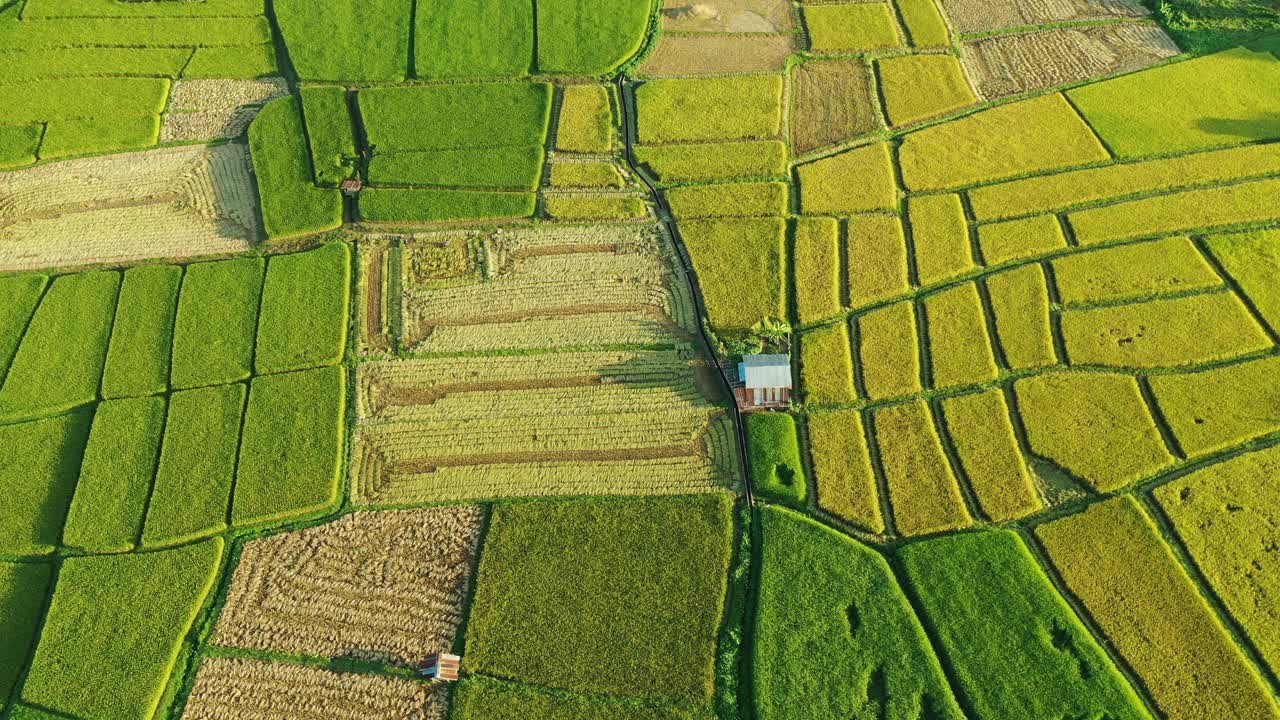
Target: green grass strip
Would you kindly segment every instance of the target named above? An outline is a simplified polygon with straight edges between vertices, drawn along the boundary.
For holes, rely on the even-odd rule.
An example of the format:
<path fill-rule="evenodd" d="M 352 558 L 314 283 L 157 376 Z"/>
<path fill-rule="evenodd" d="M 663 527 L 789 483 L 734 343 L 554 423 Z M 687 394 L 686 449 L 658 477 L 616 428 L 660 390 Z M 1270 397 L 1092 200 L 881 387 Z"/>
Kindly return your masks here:
<path fill-rule="evenodd" d="M 236 456 L 247 389 L 242 383 L 177 392 L 171 396 L 160 457 L 142 539 L 145 546 L 171 544 L 209 536 L 226 528 L 231 493 L 235 480 Z"/>
<path fill-rule="evenodd" d="M 174 325 L 179 287 L 182 281 L 182 267 L 160 265 L 135 268 L 125 271 L 102 380 L 102 395 L 106 398 L 132 397 L 159 393 L 168 390 Z"/>
<path fill-rule="evenodd" d="M 791 415 L 784 413 L 753 413 L 746 416 L 745 422 L 753 487 L 761 493 L 801 507 L 807 495 L 806 474 L 801 460 L 795 420 Z"/>
<path fill-rule="evenodd" d="M 2 381 L 18 349 L 29 322 L 48 283 L 48 279 L 45 275 L 27 274 L 0 278 L 0 381 Z"/>
<path fill-rule="evenodd" d="M 233 382 L 249 378 L 252 366 L 264 264 L 261 258 L 244 258 L 231 260 L 189 265 L 182 284 L 173 341 L 172 385 L 176 390 Z"/>
<path fill-rule="evenodd" d="M 315 184 L 326 187 L 337 187 L 342 181 L 354 176 L 354 166 L 357 154 L 352 121 L 347 103 L 345 88 L 334 86 L 309 86 L 301 89 L 302 106 L 310 148 Z"/>
<path fill-rule="evenodd" d="M 158 460 L 166 411 L 166 400 L 162 396 L 107 401 L 100 403 L 96 409 L 76 488 L 63 533 L 63 545 L 93 552 L 118 552 L 133 549 L 141 532 Z"/>
<path fill-rule="evenodd" d="M 46 595 L 51 577 L 51 566 L 46 564 L 10 563 L 0 563 L 0 637 L 5 638 L 5 642 L 0 644 L 0 711 L 2 711 L 20 676 L 39 629 Z"/>
<path fill-rule="evenodd" d="M 13 124 L 95 116 L 111 118 L 130 116 L 155 115 L 164 110 L 170 83 L 166 78 L 71 78 L 44 80 L 0 85 L 0 94 L 9 99 L 0 110 L 0 123 Z"/>
<path fill-rule="evenodd" d="M 252 382 L 243 435 L 231 521 L 237 526 L 272 521 L 335 509 L 339 500 L 339 482 L 345 435 L 346 367 L 336 366 L 295 373 L 257 377 Z"/>
<path fill-rule="evenodd" d="M 35 657 L 21 696 L 26 701 L 72 715 L 103 720 L 150 720 L 156 711 L 189 630 L 215 582 L 222 555 L 222 540 L 216 540 L 162 552 L 108 556 L 69 558 L 63 564 Z"/>
<path fill-rule="evenodd" d="M 105 359 L 120 277 L 117 272 L 91 272 L 63 276 L 54 281 L 34 315 L 0 390 L 0 421 L 9 421 L 67 410 L 96 400 Z"/>
<path fill-rule="evenodd" d="M 549 83 L 486 83 L 374 88 L 361 91 L 359 100 L 370 143 L 376 145 L 382 152 L 412 150 L 451 149 L 489 147 L 531 147 L 543 145 L 549 124 L 552 88 Z"/>
<path fill-rule="evenodd" d="M 544 150 L 540 147 L 512 148 L 511 147 L 397 152 L 380 154 L 374 157 L 369 167 L 369 180 L 372 184 L 432 186 L 533 191 L 539 187 L 545 157 Z"/>
<path fill-rule="evenodd" d="M 536 206 L 536 194 L 531 192 L 507 192 L 491 191 L 404 189 L 398 188 L 369 188 L 361 193 L 360 205 L 361 219 L 373 222 L 435 222 L 459 220 L 517 218 L 532 215 Z"/>
<path fill-rule="evenodd" d="M 349 247 L 343 243 L 333 243 L 316 250 L 297 254 L 272 256 L 268 262 L 258 329 L 254 364 L 257 373 L 275 373 L 335 364 L 341 361 L 346 348 L 351 275 Z"/>
<path fill-rule="evenodd" d="M 517 77 L 527 75 L 533 62 L 534 44 L 534 2 L 527 0 L 460 0 L 446 3 L 432 2 L 418 4 L 415 21 L 415 69 L 417 76 L 427 78 L 476 77 Z"/>
<path fill-rule="evenodd" d="M 339 191 L 316 188 L 298 100 L 291 96 L 273 101 L 264 107 L 249 128 L 249 141 L 262 207 L 265 230 L 270 239 L 279 239 L 334 229 L 342 223 L 342 199 Z"/>
<path fill-rule="evenodd" d="M 89 432 L 90 416 L 88 412 L 81 411 L 67 415 L 20 424 L 0 426 L 0 477 L 11 479 L 0 503 L 0 555 L 46 555 L 52 553 L 59 543 L 67 509 L 72 499 L 82 455 Z"/>
<path fill-rule="evenodd" d="M 140 115 L 127 117 L 114 116 L 72 119 L 58 119 L 49 121 L 40 147 L 40 159 L 46 160 L 83 155 L 144 149 L 157 144 L 160 131 L 160 119 L 158 115 Z"/>
<path fill-rule="evenodd" d="M 223 18 L 260 16 L 264 14 L 264 0 L 203 0 L 197 3 L 177 2 L 119 2 L 115 0 L 27 0 L 23 10 L 23 20 L 50 18 L 156 17 L 212 17 Z"/>

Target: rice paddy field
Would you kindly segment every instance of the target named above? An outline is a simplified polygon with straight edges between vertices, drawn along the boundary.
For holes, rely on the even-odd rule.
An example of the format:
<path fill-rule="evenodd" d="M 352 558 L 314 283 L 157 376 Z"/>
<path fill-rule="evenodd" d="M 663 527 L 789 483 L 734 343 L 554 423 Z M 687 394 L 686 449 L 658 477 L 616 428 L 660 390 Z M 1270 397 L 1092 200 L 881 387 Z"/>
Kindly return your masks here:
<path fill-rule="evenodd" d="M 1280 10 L 1262 0 L 703 0 L 200 0 L 0 0 L 0 515 L 0 720 L 1280 720 L 1280 39 Z M 739 362 L 758 354 L 771 374 L 763 383 L 740 377 Z M 458 677 L 434 677 L 431 660 L 458 655 Z"/>

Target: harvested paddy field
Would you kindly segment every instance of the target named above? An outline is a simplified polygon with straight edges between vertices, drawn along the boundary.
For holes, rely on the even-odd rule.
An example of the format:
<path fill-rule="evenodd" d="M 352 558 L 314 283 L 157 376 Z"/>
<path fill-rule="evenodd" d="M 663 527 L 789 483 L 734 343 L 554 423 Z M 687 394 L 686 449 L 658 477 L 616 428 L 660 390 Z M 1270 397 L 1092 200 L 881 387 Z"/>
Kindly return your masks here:
<path fill-rule="evenodd" d="M 160 135 L 161 142 L 192 141 L 237 138 L 245 132 L 261 107 L 271 100 L 288 94 L 288 87 L 284 78 L 267 78 L 258 80 L 219 79 L 215 80 L 180 80 L 174 84 Z"/>
<path fill-rule="evenodd" d="M 8 173 L 0 173 L 0 271 L 129 262 L 150 258 L 183 258 L 244 252 L 259 237 L 258 198 L 247 148 L 237 143 L 212 147 L 194 146 L 66 161 Z"/>
<path fill-rule="evenodd" d="M 1148 17 L 1151 12 L 1138 0 L 1064 0 L 1060 2 L 1046 2 L 1039 0 L 939 0 L 954 28 L 961 33 L 975 33 L 1072 21 L 1136 18 Z"/>
<path fill-rule="evenodd" d="M 636 71 L 640 77 L 671 77 L 713 75 L 740 72 L 776 71 L 781 69 L 789 56 L 799 48 L 799 36 L 791 33 L 778 35 L 712 34 L 662 34 L 654 49 Z"/>
<path fill-rule="evenodd" d="M 800 64 L 792 71 L 790 128 L 793 151 L 798 155 L 852 139 L 871 132 L 879 126 L 878 103 L 871 88 L 871 70 L 860 60 L 815 60 Z"/>

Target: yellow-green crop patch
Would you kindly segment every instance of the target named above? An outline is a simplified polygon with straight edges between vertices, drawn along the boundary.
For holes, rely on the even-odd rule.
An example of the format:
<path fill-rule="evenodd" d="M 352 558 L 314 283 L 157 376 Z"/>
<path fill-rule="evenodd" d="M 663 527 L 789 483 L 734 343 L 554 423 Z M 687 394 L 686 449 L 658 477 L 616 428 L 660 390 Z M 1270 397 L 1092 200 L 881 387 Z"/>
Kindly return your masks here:
<path fill-rule="evenodd" d="M 850 342 L 848 327 L 843 322 L 809 331 L 801 337 L 801 371 L 808 403 L 834 403 L 851 402 L 857 398 L 852 377 L 852 366 Z"/>
<path fill-rule="evenodd" d="M 859 316 L 857 322 L 859 342 L 858 353 L 859 367 L 866 393 L 873 400 L 907 395 L 921 391 L 921 364 L 914 306 L 911 301 L 903 301 L 873 310 Z"/>
<path fill-rule="evenodd" d="M 1019 267 L 987 276 L 985 282 L 990 296 L 998 342 L 1008 365 L 1015 370 L 1056 364 L 1057 359 L 1052 332 L 1050 304 L 1044 271 L 1037 263 Z"/>
<path fill-rule="evenodd" d="M 794 238 L 794 268 L 797 316 L 802 325 L 826 319 L 840 312 L 842 301 L 842 284 L 840 240 L 838 223 L 835 219 L 806 217 L 796 220 Z"/>
<path fill-rule="evenodd" d="M 953 443 L 962 468 L 983 512 L 994 521 L 1006 521 L 1032 514 L 1044 506 L 1034 487 L 1011 424 L 1009 410 L 1002 390 L 997 388 L 978 393 L 958 396 L 943 401 L 942 405 L 947 431 Z"/>
<path fill-rule="evenodd" d="M 958 59 L 950 55 L 907 55 L 880 60 L 878 66 L 888 119 L 891 125 L 900 126 L 943 115 L 976 103 L 978 99 L 969 85 Z"/>
<path fill-rule="evenodd" d="M 649 144 L 774 138 L 780 133 L 782 116 L 783 78 L 775 75 L 698 79 L 659 79 L 646 82 L 635 90 L 637 108 L 638 138 L 641 144 Z"/>
<path fill-rule="evenodd" d="M 89 432 L 90 418 L 86 412 L 81 411 L 67 415 L 17 424 L 0 426 L 0 477 L 22 480 L 7 483 L 7 490 L 0 506 L 0 555 L 51 555 L 59 541 L 66 513 L 74 491 L 77 472 Z"/>
<path fill-rule="evenodd" d="M 40 301 L 43 293 L 48 284 L 48 279 L 45 275 L 28 274 L 5 277 L 0 277 L 0 382 L 4 378 L 27 330 L 28 324 Z"/>
<path fill-rule="evenodd" d="M 1226 717 L 1264 717 L 1280 715 L 1280 709 L 1159 535 L 1157 529 L 1132 497 L 1125 496 L 1093 505 L 1084 511 L 1036 528 L 1036 533 L 1072 594 L 1078 597 L 1109 639 L 1138 674 L 1159 708 L 1170 717 L 1208 720 Z"/>
<path fill-rule="evenodd" d="M 1269 357 L 1196 372 L 1153 376 L 1150 380 L 1152 391 L 1161 411 L 1184 452 L 1192 457 L 1218 451 L 1280 429 L 1280 419 L 1273 410 L 1280 401 L 1280 385 L 1274 381 L 1280 371 L 1280 358 Z"/>
<path fill-rule="evenodd" d="M 101 383 L 101 392 L 104 398 L 134 397 L 159 393 L 168 389 L 170 371 L 173 325 L 177 307 L 178 293 L 183 273 L 181 267 L 160 265 L 138 267 L 126 271 L 120 289 L 115 318 Z"/>
<path fill-rule="evenodd" d="M 553 188 L 622 188 L 626 182 L 614 163 L 599 161 L 584 161 L 582 162 L 557 162 L 552 165 L 550 183 Z"/>
<path fill-rule="evenodd" d="M 1280 174 L 1280 143 L 1216 150 L 1188 155 L 1109 165 L 1022 179 L 973 189 L 970 196 L 976 218 L 985 221 L 1063 210 L 1077 206 L 1131 195 L 1172 191 L 1234 179 Z"/>
<path fill-rule="evenodd" d="M 974 268 L 967 223 L 959 195 L 953 194 L 913 196 L 907 200 L 908 217 L 911 223 L 915 262 L 919 283 L 924 286 L 940 282 L 965 273 Z"/>
<path fill-rule="evenodd" d="M 1280 611 L 1270 599 L 1280 590 L 1280 577 L 1271 572 L 1273 549 L 1280 540 L 1278 509 L 1280 505 L 1280 484 L 1273 480 L 1280 475 L 1280 447 L 1272 447 L 1233 457 L 1183 476 L 1153 491 L 1155 496 L 1196 565 L 1255 646 L 1273 672 L 1280 667 Z"/>
<path fill-rule="evenodd" d="M 625 195 L 562 195 L 545 197 L 545 210 L 552 219 L 567 221 L 604 220 L 624 220 L 644 218 L 648 215 L 648 207 L 642 197 Z"/>
<path fill-rule="evenodd" d="M 248 378 L 251 373 L 265 261 L 258 257 L 189 265 L 183 279 L 176 320 L 171 380 L 173 388 L 184 389 L 233 382 Z M 217 307 L 221 312 L 210 312 Z"/>
<path fill-rule="evenodd" d="M 1055 259 L 1052 264 L 1060 301 L 1065 304 L 1137 299 L 1182 291 L 1213 288 L 1222 285 L 1222 280 L 1188 238 L 1174 237 L 1161 240 L 1074 254 Z"/>
<path fill-rule="evenodd" d="M 786 183 L 770 182 L 766 183 L 726 183 L 697 186 L 684 186 L 668 190 L 666 194 L 673 216 L 680 218 L 779 216 L 786 215 L 788 208 L 789 187 Z"/>
<path fill-rule="evenodd" d="M 1272 341 L 1233 292 L 1215 292 L 1176 298 L 1153 300 L 1141 303 L 1067 311 L 1062 314 L 1062 331 L 1068 357 L 1073 364 L 1136 368 L 1175 367 L 1233 358 L 1272 347 Z"/>
<path fill-rule="evenodd" d="M 802 8 L 804 20 L 810 39 L 810 48 L 817 52 L 840 52 L 877 49 L 900 46 L 902 41 L 892 8 L 887 2 L 855 2 L 842 4 L 807 5 Z"/>
<path fill-rule="evenodd" d="M 658 181 L 664 184 L 738 178 L 779 177 L 786 175 L 787 148 L 784 142 L 773 140 L 725 143 L 709 143 L 638 147 L 635 151 L 637 160 L 650 168 Z"/>
<path fill-rule="evenodd" d="M 888 144 L 875 143 L 797 167 L 801 210 L 807 214 L 841 214 L 877 210 L 896 210 L 898 205 L 898 191 Z"/>
<path fill-rule="evenodd" d="M 994 353 L 987 335 L 985 314 L 976 284 L 968 283 L 949 288 L 927 298 L 923 302 L 924 319 L 928 338 L 931 386 L 937 388 L 978 383 L 993 380 L 998 376 Z"/>
<path fill-rule="evenodd" d="M 1280 137 L 1280 99 L 1273 89 L 1280 85 L 1280 59 L 1267 53 L 1238 48 L 1149 70 L 1068 91 L 1068 96 L 1113 151 L 1124 157 L 1171 153 Z"/>
<path fill-rule="evenodd" d="M 360 206 L 361 219 L 376 223 L 428 223 L 470 220 L 502 219 L 526 217 L 534 213 L 537 197 L 533 192 L 493 191 L 446 189 L 369 188 L 360 193 Z"/>
<path fill-rule="evenodd" d="M 1247 233 L 1213 236 L 1206 239 L 1205 244 L 1214 258 L 1240 287 L 1243 292 L 1273 332 L 1280 332 L 1280 286 L 1275 282 L 1280 273 L 1280 229 Z"/>
<path fill-rule="evenodd" d="M 680 232 L 688 248 L 707 306 L 708 320 L 713 328 L 731 331 L 748 329 L 765 319 L 785 317 L 786 298 L 783 288 L 785 222 L 780 218 L 734 218 L 685 221 L 680 224 Z"/>
<path fill-rule="evenodd" d="M 558 149 L 570 152 L 606 153 L 612 150 L 616 136 L 610 91 L 606 85 L 572 85 L 564 88 L 556 135 L 556 145 Z"/>
<path fill-rule="evenodd" d="M 1109 159 L 1109 155 L 1090 129 L 1061 95 L 1053 94 L 996 107 L 953 121 L 911 133 L 905 137 L 900 154 L 903 178 L 907 188 L 913 191 L 948 189 L 998 180 L 1017 175 L 1050 171 Z"/>
<path fill-rule="evenodd" d="M 873 415 L 874 434 L 888 488 L 896 530 L 903 535 L 918 535 L 962 528 L 972 522 L 957 481 L 944 452 L 929 405 L 922 400 L 874 410 Z"/>
<path fill-rule="evenodd" d="M 1057 218 L 1051 214 L 985 225 L 979 227 L 979 243 L 986 265 L 997 265 L 1002 263 L 1046 254 L 1067 247 L 1067 242 Z"/>
<path fill-rule="evenodd" d="M 808 441 L 816 484 L 816 503 L 820 508 L 856 525 L 877 533 L 884 532 L 884 521 L 881 515 L 876 478 L 869 453 L 861 414 L 855 410 L 836 410 L 811 413 L 807 417 Z"/>
<path fill-rule="evenodd" d="M 1014 385 L 1019 413 L 1026 429 L 1030 452 L 1056 464 L 1098 491 L 1111 492 L 1152 475 L 1173 462 L 1135 380 L 1120 374 L 1057 372 L 1019 380 Z"/>
<path fill-rule="evenodd" d="M 1108 241 L 1176 234 L 1270 221 L 1280 219 L 1280 177 L 1210 188 L 1190 190 L 1075 212 L 1069 215 L 1070 223 L 1082 245 Z"/>
<path fill-rule="evenodd" d="M 888 299 L 909 291 L 908 251 L 901 221 L 897 216 L 879 214 L 852 215 L 847 224 L 848 283 L 852 306 L 856 307 Z"/>
<path fill-rule="evenodd" d="M 897 5 L 911 39 L 911 44 L 915 47 L 938 47 L 950 45 L 950 32 L 939 8 L 934 0 L 897 0 Z"/>

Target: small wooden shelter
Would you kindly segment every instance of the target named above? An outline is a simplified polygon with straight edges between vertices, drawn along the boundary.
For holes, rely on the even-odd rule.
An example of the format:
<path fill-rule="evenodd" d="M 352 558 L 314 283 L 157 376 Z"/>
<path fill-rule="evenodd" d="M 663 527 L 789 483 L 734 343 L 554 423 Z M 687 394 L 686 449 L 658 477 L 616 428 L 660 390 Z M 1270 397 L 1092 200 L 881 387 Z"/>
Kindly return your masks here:
<path fill-rule="evenodd" d="M 340 184 L 340 188 L 343 194 L 347 196 L 353 196 L 359 193 L 362 189 L 362 182 L 358 177 L 345 180 Z"/>
<path fill-rule="evenodd" d="M 789 354 L 758 354 L 744 356 L 738 367 L 739 384 L 734 387 L 735 398 L 740 408 L 771 408 L 789 406 L 793 386 L 790 359 Z"/>
<path fill-rule="evenodd" d="M 437 653 L 428 655 L 420 670 L 421 676 L 437 680 L 452 682 L 458 680 L 460 665 L 460 656 L 446 653 Z"/>

